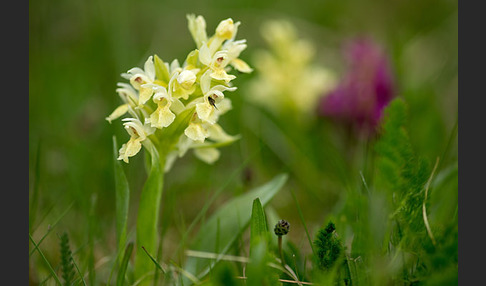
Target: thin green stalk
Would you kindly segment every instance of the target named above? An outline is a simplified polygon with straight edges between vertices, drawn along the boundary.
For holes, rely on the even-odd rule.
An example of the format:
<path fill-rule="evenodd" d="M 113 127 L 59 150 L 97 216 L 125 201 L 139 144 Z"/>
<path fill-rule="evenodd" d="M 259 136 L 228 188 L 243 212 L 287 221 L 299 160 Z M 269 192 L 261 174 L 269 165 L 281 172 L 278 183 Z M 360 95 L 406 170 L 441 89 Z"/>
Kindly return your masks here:
<path fill-rule="evenodd" d="M 279 253 L 281 261 L 281 264 L 284 269 L 285 269 L 285 265 L 283 253 L 282 248 L 282 236 L 280 235 L 278 235 L 278 243 Z"/>
<path fill-rule="evenodd" d="M 86 286 L 87 285 L 83 277 L 82 273 L 81 273 L 79 268 L 74 259 L 72 255 L 71 254 L 71 259 L 75 268 L 76 268 L 77 272 L 80 277 L 81 281 L 82 281 L 84 286 Z"/>

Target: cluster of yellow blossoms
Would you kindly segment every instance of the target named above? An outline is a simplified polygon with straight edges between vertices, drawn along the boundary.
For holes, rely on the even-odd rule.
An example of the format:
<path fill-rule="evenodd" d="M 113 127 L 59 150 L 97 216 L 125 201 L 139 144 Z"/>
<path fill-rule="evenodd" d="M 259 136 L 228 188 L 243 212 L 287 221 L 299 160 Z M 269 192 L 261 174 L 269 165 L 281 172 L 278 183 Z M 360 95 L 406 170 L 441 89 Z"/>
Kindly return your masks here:
<path fill-rule="evenodd" d="M 262 36 L 269 48 L 268 50 L 259 50 L 254 53 L 254 63 L 257 75 L 250 83 L 246 93 L 249 100 L 268 109 L 277 114 L 294 114 L 300 117 L 314 114 L 319 97 L 333 88 L 336 83 L 335 75 L 331 70 L 317 65 L 314 58 L 315 49 L 312 43 L 304 39 L 299 39 L 296 27 L 290 22 L 286 20 L 269 20 L 262 25 L 261 32 Z"/>
<path fill-rule="evenodd" d="M 246 74 L 253 70 L 238 56 L 247 47 L 246 40 L 234 40 L 240 22 L 234 23 L 231 18 L 221 21 L 217 27 L 213 36 L 208 37 L 206 31 L 206 23 L 203 16 L 187 15 L 189 30 L 198 48 L 189 53 L 182 65 L 176 59 L 169 64 L 164 62 L 156 55 L 148 57 L 143 68 L 133 68 L 120 75 L 130 83 L 118 83 L 117 92 L 124 103 L 113 111 L 106 119 L 110 122 L 126 114 L 131 116 L 121 120 L 130 137 L 129 141 L 123 145 L 119 151 L 119 159 L 129 163 L 129 158 L 137 154 L 143 146 L 148 147 L 152 144 L 161 154 L 166 156 L 165 171 L 169 170 L 177 157 L 182 157 L 189 149 L 193 149 L 196 156 L 207 163 L 212 163 L 219 158 L 219 151 L 215 148 L 234 141 L 237 137 L 228 135 L 217 122 L 219 117 L 231 108 L 231 101 L 225 97 L 223 92 L 236 90 L 231 81 L 237 77 L 229 73 L 233 68 Z"/>

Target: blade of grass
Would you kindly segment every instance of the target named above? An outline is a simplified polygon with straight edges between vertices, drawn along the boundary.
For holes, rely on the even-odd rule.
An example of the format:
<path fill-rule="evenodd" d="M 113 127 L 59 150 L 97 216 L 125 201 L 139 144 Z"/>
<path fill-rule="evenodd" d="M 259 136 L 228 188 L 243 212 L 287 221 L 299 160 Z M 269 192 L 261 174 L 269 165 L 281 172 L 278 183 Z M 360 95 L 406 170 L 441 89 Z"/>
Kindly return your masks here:
<path fill-rule="evenodd" d="M 125 275 L 130 257 L 133 250 L 133 243 L 131 242 L 127 244 L 123 257 L 120 264 L 120 268 L 118 273 L 116 282 L 116 286 L 123 286 L 125 281 Z"/>
<path fill-rule="evenodd" d="M 159 240 L 158 247 L 157 258 L 158 260 L 162 260 L 163 241 L 163 239 L 162 238 Z M 156 272 L 154 277 L 153 284 L 155 286 L 159 285 L 158 282 L 159 276 L 159 272 Z M 162 236 L 163 238 L 163 233 L 161 230 L 161 238 Z M 154 260 L 156 260 L 155 258 Z M 161 227 L 162 229 L 162 226 Z"/>
<path fill-rule="evenodd" d="M 34 176 L 32 179 L 33 183 L 31 198 L 30 204 L 29 207 L 29 233 L 32 233 L 32 229 L 36 218 L 38 201 L 39 192 L 40 164 L 40 150 L 41 150 L 40 146 L 41 146 L 40 142 L 39 142 L 36 149 L 35 165 Z"/>
<path fill-rule="evenodd" d="M 144 251 L 149 257 L 155 265 L 162 273 L 166 274 L 166 271 L 156 260 L 145 248 L 145 247 L 142 246 L 142 248 Z"/>
<path fill-rule="evenodd" d="M 231 261 L 236 262 L 247 263 L 249 262 L 249 258 L 242 256 L 229 255 L 225 254 L 208 252 L 199 251 L 191 250 L 186 250 L 185 253 L 187 256 L 200 258 L 211 259 L 220 260 Z"/>
<path fill-rule="evenodd" d="M 33 235 L 34 233 L 38 228 L 50 214 L 52 210 L 53 210 L 56 205 L 59 205 L 55 202 L 54 202 L 48 207 L 42 208 L 46 211 L 39 217 L 41 218 L 37 219 L 37 225 L 36 227 L 32 227 L 33 231 L 34 232 L 29 232 Z"/>
<path fill-rule="evenodd" d="M 79 275 L 81 280 L 85 286 L 87 285 L 83 277 L 82 273 L 81 273 L 79 268 L 72 255 L 71 254 L 71 259 L 75 268 L 76 268 L 78 275 Z"/>
<path fill-rule="evenodd" d="M 312 250 L 313 255 L 316 256 L 316 255 L 311 238 L 304 219 L 302 211 L 295 195 L 295 194 L 291 188 L 290 190 L 291 194 L 294 201 L 296 205 L 299 216 L 300 219 L 306 233 L 307 238 L 310 246 Z"/>
<path fill-rule="evenodd" d="M 29 238 L 31 242 L 35 247 L 35 248 L 40 255 L 42 259 L 48 268 L 54 278 L 59 285 L 63 285 L 62 284 L 54 270 L 51 265 L 46 258 L 43 253 L 35 242 L 30 234 L 29 233 Z"/>
<path fill-rule="evenodd" d="M 50 226 L 47 231 L 42 238 L 38 241 L 37 245 L 40 245 L 47 236 L 61 220 L 67 213 L 70 210 L 74 203 L 71 203 L 67 208 L 54 223 L 55 224 L 50 225 Z M 29 257 L 37 250 L 37 246 L 35 246 L 33 250 L 29 253 Z"/>

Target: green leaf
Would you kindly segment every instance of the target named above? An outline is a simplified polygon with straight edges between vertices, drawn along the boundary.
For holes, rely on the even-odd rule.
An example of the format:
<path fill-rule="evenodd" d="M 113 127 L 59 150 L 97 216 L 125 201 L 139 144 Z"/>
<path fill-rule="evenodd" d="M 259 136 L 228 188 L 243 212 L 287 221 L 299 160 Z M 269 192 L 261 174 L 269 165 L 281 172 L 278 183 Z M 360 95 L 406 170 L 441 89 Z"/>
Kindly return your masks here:
<path fill-rule="evenodd" d="M 258 237 L 254 242 L 253 249 L 250 255 L 250 261 L 246 267 L 246 274 L 247 278 L 246 285 L 283 285 L 278 281 L 279 277 L 279 271 L 273 267 L 269 267 L 269 263 L 274 261 L 269 250 L 268 240 L 263 239 L 259 239 L 263 237 Z"/>
<path fill-rule="evenodd" d="M 243 231 L 248 227 L 251 217 L 251 213 L 250 208 L 257 197 L 264 207 L 278 192 L 287 180 L 287 174 L 280 174 L 264 185 L 260 186 L 229 201 L 223 205 L 201 226 L 199 231 L 195 236 L 190 249 L 194 250 L 225 254 Z M 219 261 L 203 260 L 189 256 L 184 267 L 187 272 L 197 275 L 200 278 L 205 276 Z M 185 279 L 183 285 L 189 285 L 192 283 L 189 279 Z M 220 241 L 215 248 L 215 241 Z M 219 233 L 219 237 L 215 236 Z"/>
<path fill-rule="evenodd" d="M 252 213 L 250 225 L 250 261 L 246 267 L 247 285 L 281 285 L 278 281 L 279 276 L 277 271 L 267 265 L 270 263 L 275 261 L 270 250 L 270 243 L 271 236 L 268 227 L 264 209 L 258 197 L 253 202 Z"/>
<path fill-rule="evenodd" d="M 198 62 L 199 56 L 199 50 L 195 49 L 196 50 L 191 51 L 186 58 L 185 63 L 190 66 L 195 67 L 196 67 Z"/>
<path fill-rule="evenodd" d="M 118 150 L 116 138 L 117 137 L 113 136 L 114 164 L 115 188 L 115 196 L 116 210 L 115 208 L 116 216 L 116 234 L 118 246 L 118 259 L 120 260 L 124 249 L 127 236 L 127 227 L 129 204 L 129 199 L 130 195 L 129 190 L 129 185 L 122 166 L 121 162 L 117 160 L 118 154 Z"/>
<path fill-rule="evenodd" d="M 250 254 L 252 253 L 252 249 L 259 239 L 266 239 L 268 233 L 268 229 L 264 210 L 259 198 L 255 198 L 253 202 L 250 231 Z"/>
<path fill-rule="evenodd" d="M 156 253 L 158 234 L 157 230 L 159 218 L 159 213 L 161 202 L 163 186 L 164 167 L 164 163 L 165 158 L 159 158 L 159 154 L 152 144 L 146 146 L 149 148 L 151 157 L 151 168 L 147 179 L 142 190 L 139 204 L 138 215 L 136 225 L 136 245 L 135 270 L 135 278 L 136 280 L 155 269 L 155 267 L 151 260 L 143 253 L 142 248 L 143 247 L 150 253 Z"/>
<path fill-rule="evenodd" d="M 177 115 L 173 123 L 167 127 L 156 131 L 156 134 L 150 138 L 154 138 L 154 141 L 157 142 L 158 150 L 160 156 L 164 158 L 168 151 L 173 149 L 174 146 L 178 141 L 180 137 L 189 124 L 193 116 L 195 111 L 195 107 L 183 111 Z M 159 137 L 161 141 L 157 141 Z"/>
<path fill-rule="evenodd" d="M 163 81 L 168 84 L 170 80 L 170 77 L 169 72 L 166 65 L 165 64 L 162 59 L 161 59 L 156 55 L 154 55 L 154 64 L 156 76 L 157 79 Z"/>

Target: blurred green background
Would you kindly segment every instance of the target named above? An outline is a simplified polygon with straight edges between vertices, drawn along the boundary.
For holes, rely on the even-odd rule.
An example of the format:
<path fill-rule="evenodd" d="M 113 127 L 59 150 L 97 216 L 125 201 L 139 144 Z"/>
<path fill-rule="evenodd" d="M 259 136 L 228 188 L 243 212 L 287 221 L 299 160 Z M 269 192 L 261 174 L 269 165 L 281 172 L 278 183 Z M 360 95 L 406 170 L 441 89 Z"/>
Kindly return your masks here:
<path fill-rule="evenodd" d="M 203 15 L 207 22 L 208 35 L 212 34 L 218 22 L 229 17 L 240 22 L 237 39 L 247 39 L 248 48 L 240 56 L 252 66 L 252 52 L 266 47 L 259 31 L 260 24 L 269 19 L 287 19 L 296 25 L 300 37 L 310 40 L 316 47 L 315 63 L 331 69 L 340 74 L 346 69 L 340 50 L 344 40 L 360 35 L 372 36 L 388 52 L 395 75 L 398 93 L 409 105 L 410 118 L 409 135 L 415 149 L 432 162 L 445 150 L 457 119 L 458 93 L 458 30 L 457 1 L 439 0 L 407 1 L 344 1 L 340 0 L 306 1 L 281 0 L 277 1 L 123 1 L 75 1 L 41 0 L 29 2 L 29 173 L 31 192 L 37 188 L 35 213 L 31 213 L 30 232 L 38 240 L 62 213 L 69 210 L 56 227 L 57 232 L 68 231 L 76 250 L 91 241 L 95 249 L 96 262 L 115 252 L 114 215 L 113 135 L 120 145 L 129 139 L 118 120 L 110 125 L 104 118 L 121 103 L 115 91 L 117 82 L 125 82 L 120 74 L 135 66 L 142 66 L 148 56 L 154 54 L 169 62 L 177 58 L 181 62 L 195 46 L 187 28 L 186 14 Z M 218 121 L 229 134 L 242 134 L 240 141 L 222 149 L 221 158 L 213 165 L 207 165 L 190 154 L 179 160 L 165 178 L 164 201 L 162 221 L 168 228 L 164 247 L 170 248 L 177 243 L 180 225 L 190 223 L 206 199 L 218 188 L 225 185 L 226 189 L 211 210 L 220 203 L 252 187 L 260 185 L 283 171 L 291 174 L 287 187 L 270 203 L 282 217 L 288 219 L 296 230 L 290 234 L 296 244 L 305 248 L 305 239 L 289 189 L 295 191 L 311 230 L 320 226 L 339 201 L 344 190 L 342 182 L 322 175 L 330 168 L 325 160 L 327 152 L 335 152 L 322 148 L 322 154 L 305 154 L 306 150 L 295 150 L 293 143 L 279 141 L 278 133 L 270 143 L 254 125 L 269 127 L 265 112 L 246 103 L 242 89 L 254 75 L 240 74 L 234 83 L 239 89 L 227 96 L 233 100 L 233 109 Z M 130 183 L 132 202 L 130 224 L 134 221 L 138 196 L 146 175 L 143 156 L 138 154 L 124 168 Z M 42 247 L 48 260 L 58 261 L 58 237 L 47 237 Z M 319 151 L 320 133 L 311 133 L 297 140 L 306 140 Z M 457 143 L 452 141 L 452 150 L 442 162 L 457 160 Z M 307 159 L 314 170 L 302 169 Z M 288 153 L 293 164 L 284 161 Z M 35 270 L 40 263 L 30 263 Z M 348 163 L 342 155 L 343 165 Z"/>

